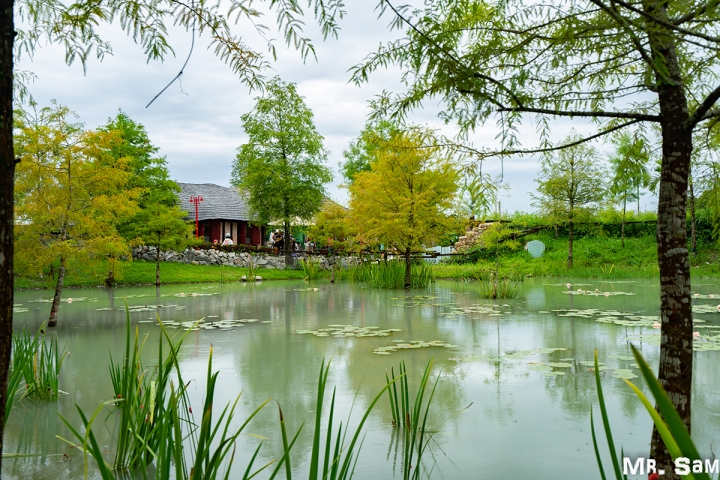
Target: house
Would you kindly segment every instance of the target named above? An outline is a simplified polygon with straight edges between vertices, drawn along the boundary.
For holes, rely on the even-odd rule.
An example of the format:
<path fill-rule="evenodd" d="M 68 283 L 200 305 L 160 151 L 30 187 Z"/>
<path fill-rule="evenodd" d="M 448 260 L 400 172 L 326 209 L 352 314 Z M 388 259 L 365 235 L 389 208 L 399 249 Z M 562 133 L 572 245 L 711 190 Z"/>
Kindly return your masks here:
<path fill-rule="evenodd" d="M 189 211 L 188 220 L 195 222 L 195 204 L 190 202 L 190 198 L 200 196 L 204 199 L 198 205 L 198 234 L 211 244 L 216 240 L 222 243 L 226 233 L 230 233 L 232 239 L 235 244 L 242 244 L 261 245 L 264 237 L 261 225 L 251 225 L 250 209 L 246 199 L 235 189 L 212 184 L 177 183 L 181 189 L 179 196 L 181 209 Z"/>

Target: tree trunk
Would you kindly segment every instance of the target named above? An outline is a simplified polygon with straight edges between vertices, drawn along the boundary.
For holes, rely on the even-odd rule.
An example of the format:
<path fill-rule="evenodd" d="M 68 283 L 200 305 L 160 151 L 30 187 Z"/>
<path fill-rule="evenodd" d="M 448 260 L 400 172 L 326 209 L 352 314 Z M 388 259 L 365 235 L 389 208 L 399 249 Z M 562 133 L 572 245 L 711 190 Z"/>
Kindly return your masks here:
<path fill-rule="evenodd" d="M 293 243 L 291 235 L 290 226 L 290 222 L 287 220 L 285 220 L 284 225 L 284 240 L 283 244 L 285 253 L 285 263 L 287 268 L 292 267 L 293 263 L 291 251 Z"/>
<path fill-rule="evenodd" d="M 408 245 L 405 252 L 405 272 L 404 289 L 411 289 L 411 249 Z"/>
<path fill-rule="evenodd" d="M 697 254 L 696 239 L 696 223 L 695 200 L 692 179 L 690 179 L 689 186 L 690 213 L 691 219 L 691 252 L 694 256 Z"/>
<path fill-rule="evenodd" d="M 12 328 L 14 233 L 14 190 L 15 160 L 12 136 L 13 107 L 12 103 L 13 95 L 12 89 L 14 28 L 13 1 L 3 1 L 0 10 L 0 67 L 0 111 L 0 450 L 2 452 L 5 411 L 7 392 L 7 376 L 9 368 L 11 352 Z"/>
<path fill-rule="evenodd" d="M 158 286 L 160 285 L 160 251 L 159 247 L 156 247 L 156 274 L 155 285 Z"/>
<path fill-rule="evenodd" d="M 554 226 L 554 228 L 555 238 L 557 239 L 559 235 L 559 228 L 557 222 Z"/>
<path fill-rule="evenodd" d="M 60 257 L 60 266 L 58 272 L 58 276 L 54 295 L 49 318 L 48 323 L 48 327 L 53 327 L 57 325 L 57 317 L 63 288 L 64 284 L 64 280 L 66 269 L 66 262 L 64 257 Z"/>
<path fill-rule="evenodd" d="M 652 30 L 648 35 L 653 58 L 663 60 L 668 78 L 656 77 L 662 132 L 662 161 L 659 190 L 657 234 L 661 306 L 661 339 L 658 378 L 689 431 L 691 427 L 691 397 L 693 348 L 690 273 L 686 225 L 686 201 L 692 149 L 692 127 L 689 123 L 689 112 L 674 41 L 674 34 Z M 671 457 L 656 428 L 653 428 L 650 457 L 656 459 L 658 468 L 667 472 L 662 478 L 677 479 Z M 664 5 L 654 2 L 645 6 L 663 18 L 668 18 Z"/>
<path fill-rule="evenodd" d="M 621 231 L 621 242 L 622 248 L 625 248 L 625 243 L 624 234 L 625 230 L 626 210 L 626 202 L 627 198 L 623 199 L 623 210 L 622 214 Z"/>
<path fill-rule="evenodd" d="M 568 224 L 568 235 L 569 233 L 568 242 L 568 250 L 567 267 L 572 269 L 573 265 L 573 221 L 571 220 Z"/>

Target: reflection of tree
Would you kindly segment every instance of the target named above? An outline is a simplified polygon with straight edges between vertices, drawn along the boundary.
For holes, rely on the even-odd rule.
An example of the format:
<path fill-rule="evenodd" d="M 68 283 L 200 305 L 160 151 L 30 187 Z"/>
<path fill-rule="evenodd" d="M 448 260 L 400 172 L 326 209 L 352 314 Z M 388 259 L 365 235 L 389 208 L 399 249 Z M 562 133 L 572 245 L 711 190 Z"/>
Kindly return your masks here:
<path fill-rule="evenodd" d="M 491 362 L 493 365 L 493 376 L 491 381 L 495 384 L 495 406 L 491 408 L 486 408 L 485 414 L 489 417 L 494 418 L 502 425 L 508 425 L 509 421 L 513 418 L 515 413 L 512 398 L 508 396 L 503 396 L 501 386 L 506 380 L 505 372 L 510 368 L 501 358 L 502 354 L 501 339 L 500 317 L 496 317 L 496 358 Z"/>
<path fill-rule="evenodd" d="M 410 339 L 407 335 L 418 330 L 429 340 L 446 338 L 434 318 L 429 322 L 422 308 L 398 308 L 392 298 L 400 295 L 396 292 L 381 292 L 361 289 L 345 283 L 333 286 L 323 285 L 319 291 L 292 291 L 283 286 L 282 291 L 267 292 L 254 298 L 242 292 L 234 297 L 233 318 L 255 318 L 274 321 L 268 325 L 250 324 L 237 330 L 238 341 L 233 343 L 230 353 L 237 368 L 245 394 L 244 403 L 250 406 L 259 404 L 270 396 L 280 403 L 290 428 L 296 428 L 304 421 L 304 430 L 293 449 L 295 462 L 306 459 L 311 445 L 318 371 L 323 358 L 332 359 L 328 387 L 337 386 L 336 422 L 347 417 L 352 401 L 356 397 L 353 413 L 353 426 L 369 403 L 385 385 L 385 372 L 405 360 L 412 384 L 416 385 L 430 356 L 445 352 L 429 349 L 398 353 L 389 356 L 371 355 L 371 349 L 388 344 L 395 338 Z M 433 429 L 445 431 L 447 422 L 452 420 L 464 401 L 458 393 L 462 388 L 456 375 L 442 375 L 429 421 Z M 392 328 L 401 324 L 402 331 L 391 337 L 353 338 L 323 338 L 297 334 L 295 330 L 324 328 L 330 324 L 349 324 Z M 252 421 L 254 431 L 270 438 L 276 454 L 280 451 L 276 411 L 272 408 Z M 382 419 L 391 434 L 389 403 L 384 397 L 376 406 L 372 417 Z M 440 372 L 443 362 L 437 362 L 436 372 Z"/>

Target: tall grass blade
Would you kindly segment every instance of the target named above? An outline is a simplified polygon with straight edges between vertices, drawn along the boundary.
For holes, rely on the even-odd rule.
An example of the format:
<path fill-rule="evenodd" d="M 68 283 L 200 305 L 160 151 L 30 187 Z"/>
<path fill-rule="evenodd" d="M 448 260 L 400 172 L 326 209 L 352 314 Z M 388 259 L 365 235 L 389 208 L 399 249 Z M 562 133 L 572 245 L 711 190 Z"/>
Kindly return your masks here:
<path fill-rule="evenodd" d="M 621 480 L 625 478 L 621 472 L 620 465 L 614 443 L 607 413 L 606 406 L 602 389 L 599 372 L 598 357 L 597 348 L 594 353 L 594 371 L 599 405 L 606 437 L 616 479 Z"/>
<path fill-rule="evenodd" d="M 595 431 L 593 415 L 593 411 L 591 407 L 590 413 L 591 427 L 591 433 L 593 442 L 593 446 L 601 478 L 601 480 L 606 480 L 606 478 L 602 462 L 600 455 L 597 441 Z"/>
<path fill-rule="evenodd" d="M 638 350 L 633 346 L 631 346 L 633 354 L 641 371 L 642 375 L 651 391 L 660 411 L 661 417 L 649 401 L 635 385 L 626 380 L 626 382 L 633 390 L 650 414 L 667 448 L 673 459 L 680 457 L 687 457 L 691 461 L 701 459 L 696 447 L 681 418 L 649 366 Z M 711 480 L 707 473 L 691 474 L 687 477 L 699 480 Z"/>

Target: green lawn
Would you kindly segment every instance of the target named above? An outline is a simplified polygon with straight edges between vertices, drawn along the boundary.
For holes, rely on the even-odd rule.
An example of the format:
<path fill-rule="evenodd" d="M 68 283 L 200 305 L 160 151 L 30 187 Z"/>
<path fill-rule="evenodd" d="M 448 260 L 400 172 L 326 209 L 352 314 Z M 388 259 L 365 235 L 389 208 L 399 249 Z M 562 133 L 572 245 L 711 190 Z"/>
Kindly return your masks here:
<path fill-rule="evenodd" d="M 179 263 L 161 262 L 161 284 L 201 283 L 238 282 L 243 275 L 248 275 L 247 268 L 227 267 L 211 265 L 198 265 Z M 155 263 L 138 260 L 130 262 L 122 262 L 120 275 L 116 279 L 118 285 L 155 284 Z M 104 284 L 104 275 L 86 271 L 74 272 L 70 269 L 66 278 L 65 285 L 71 287 L 90 287 Z M 260 275 L 266 280 L 302 279 L 304 276 L 302 270 L 255 269 L 254 275 Z M 50 286 L 41 278 L 31 278 L 15 275 L 15 288 L 23 289 L 36 288 L 46 288 Z M 98 272 L 107 272 L 108 268 L 97 268 Z"/>
<path fill-rule="evenodd" d="M 516 250 L 500 249 L 499 262 L 500 277 L 516 279 L 530 275 L 536 277 L 561 277 L 623 279 L 644 278 L 656 278 L 658 274 L 656 242 L 653 236 L 626 239 L 624 249 L 619 238 L 585 237 L 574 241 L 574 265 L 572 269 L 567 269 L 567 238 L 555 238 L 550 234 L 524 237 L 521 245 L 537 238 L 546 244 L 546 250 L 541 258 L 533 258 L 521 246 Z M 490 273 L 495 267 L 495 251 L 483 253 L 481 260 L 471 264 L 441 264 L 434 268 L 436 278 L 461 279 L 488 278 Z M 691 275 L 701 277 L 720 277 L 720 266 L 717 251 L 706 248 L 700 248 L 697 256 L 691 257 Z"/>
<path fill-rule="evenodd" d="M 566 267 L 567 249 L 567 238 L 555 239 L 551 234 L 526 237 L 522 239 L 522 244 L 534 239 L 542 240 L 547 246 L 542 258 L 534 259 L 521 247 L 515 250 L 501 249 L 499 259 L 499 267 L 501 278 L 519 279 L 529 275 L 535 277 L 601 278 L 611 279 L 657 278 L 658 274 L 655 237 L 626 238 L 626 245 L 623 249 L 618 238 L 598 237 L 587 237 L 576 239 L 574 246 L 574 266 L 571 270 Z M 162 262 L 161 267 L 161 280 L 163 284 L 236 282 L 249 271 L 245 268 L 210 266 Z M 439 264 L 432 267 L 437 279 L 488 279 L 491 271 L 495 269 L 495 256 L 493 251 L 483 253 L 477 262 L 462 264 Z M 155 266 L 154 262 L 134 261 L 121 263 L 121 272 L 117 279 L 118 285 L 155 284 Z M 697 256 L 691 257 L 691 274 L 696 277 L 720 277 L 720 266 L 716 249 L 700 248 Z M 90 287 L 103 285 L 107 268 L 103 265 L 90 272 L 70 269 L 65 284 L 70 287 Z M 305 277 L 301 270 L 278 270 L 256 269 L 255 274 L 269 280 L 301 279 Z M 15 288 L 23 289 L 52 287 L 41 278 L 15 275 Z M 327 276 L 327 272 L 322 272 L 320 276 Z"/>

